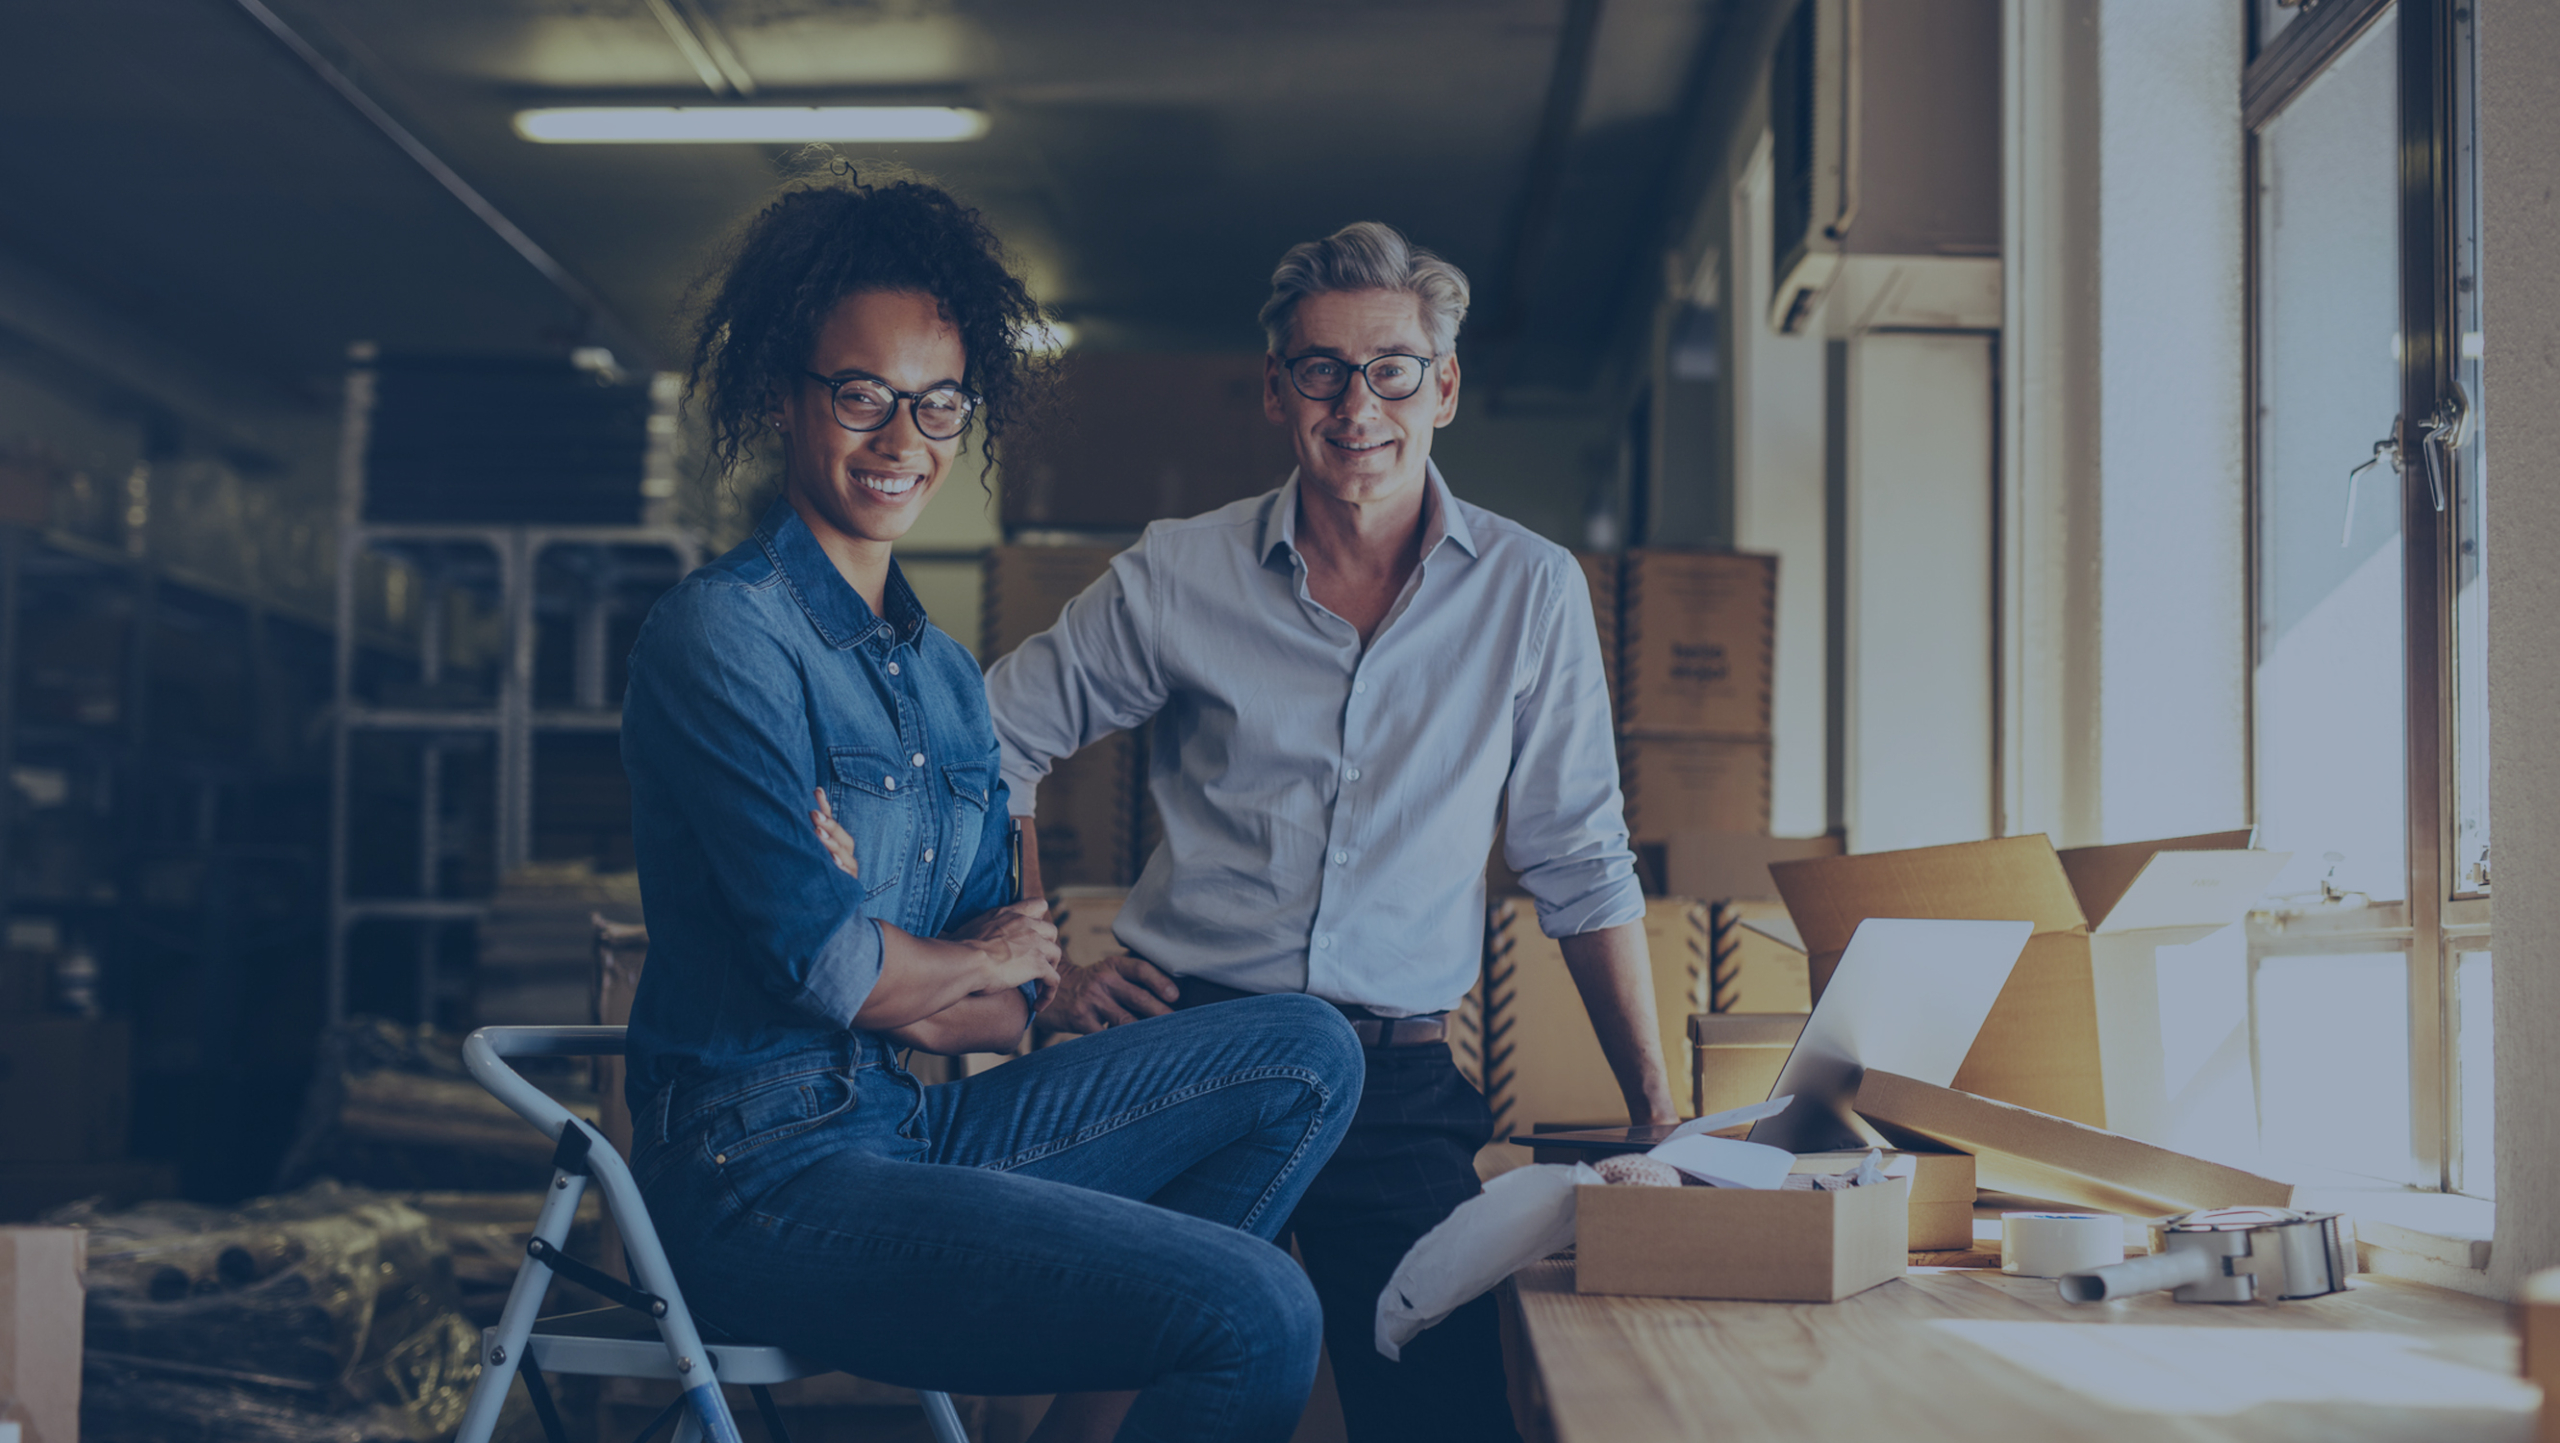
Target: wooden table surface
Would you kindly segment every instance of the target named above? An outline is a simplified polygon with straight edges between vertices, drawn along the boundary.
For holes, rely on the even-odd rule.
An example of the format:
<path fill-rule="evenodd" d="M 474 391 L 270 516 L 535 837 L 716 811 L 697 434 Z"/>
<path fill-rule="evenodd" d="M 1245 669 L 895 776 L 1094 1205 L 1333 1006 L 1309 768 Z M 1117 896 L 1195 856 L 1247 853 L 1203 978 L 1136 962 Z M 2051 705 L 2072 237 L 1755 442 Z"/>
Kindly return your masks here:
<path fill-rule="evenodd" d="M 1834 1305 L 1802 1305 L 1577 1295 L 1571 1261 L 1543 1261 L 1517 1274 L 1505 1300 L 1507 1342 L 1530 1356 L 1514 1360 L 1514 1386 L 1559 1443 L 1647 1443 L 1651 1440 L 1919 1443 L 2176 1441 L 2530 1443 L 2538 1393 L 2516 1377 L 2516 1348 L 2502 1304 L 2421 1284 L 2361 1277 L 2349 1293 L 2270 1306 L 2179 1305 L 2162 1293 L 2098 1306 L 2064 1304 L 2052 1283 L 1981 1271 L 1921 1270 Z"/>

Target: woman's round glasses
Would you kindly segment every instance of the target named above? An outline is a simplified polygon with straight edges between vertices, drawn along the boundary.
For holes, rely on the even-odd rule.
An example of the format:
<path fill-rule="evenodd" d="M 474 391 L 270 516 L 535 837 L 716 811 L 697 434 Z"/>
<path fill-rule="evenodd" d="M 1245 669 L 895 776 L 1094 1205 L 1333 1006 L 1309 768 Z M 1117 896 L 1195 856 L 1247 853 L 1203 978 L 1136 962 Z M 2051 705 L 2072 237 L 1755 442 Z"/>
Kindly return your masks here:
<path fill-rule="evenodd" d="M 920 392 L 901 391 L 874 377 L 858 374 L 835 379 L 809 370 L 804 374 L 829 389 L 834 417 L 843 428 L 860 434 L 878 430 L 887 425 L 902 400 L 908 403 L 918 431 L 931 440 L 950 440 L 964 433 L 979 399 L 956 386 L 940 386 Z"/>
<path fill-rule="evenodd" d="M 1344 394 L 1355 375 L 1361 376 L 1373 394 L 1382 400 L 1395 401 L 1411 397 L 1420 389 L 1435 358 L 1411 354 L 1389 353 L 1357 366 L 1330 355 L 1308 354 L 1282 361 L 1296 390 L 1307 399 L 1331 402 Z"/>

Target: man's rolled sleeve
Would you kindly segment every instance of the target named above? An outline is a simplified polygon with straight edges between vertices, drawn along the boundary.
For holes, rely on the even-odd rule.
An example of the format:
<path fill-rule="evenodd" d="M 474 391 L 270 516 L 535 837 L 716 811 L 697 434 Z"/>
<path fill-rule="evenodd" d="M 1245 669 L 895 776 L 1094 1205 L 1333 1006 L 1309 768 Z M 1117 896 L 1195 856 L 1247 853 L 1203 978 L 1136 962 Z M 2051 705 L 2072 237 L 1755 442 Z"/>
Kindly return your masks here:
<path fill-rule="evenodd" d="M 1513 759 L 1506 795 L 1505 859 L 1535 903 L 1542 932 L 1557 939 L 1601 930 L 1642 919 L 1645 902 L 1628 842 L 1606 683 L 1586 584 L 1562 552 L 1547 576 L 1550 598 L 1536 653 L 1524 659 L 1524 678 L 1515 703 Z"/>
<path fill-rule="evenodd" d="M 1115 557 L 1106 572 L 1067 604 L 1056 623 L 995 662 L 987 674 L 988 704 L 1000 747 L 1000 768 L 1014 816 L 1035 816 L 1036 787 L 1055 763 L 1108 734 L 1141 724 L 1162 708 L 1167 695 L 1150 642 L 1156 593 L 1148 561 L 1148 539 Z"/>
<path fill-rule="evenodd" d="M 735 960 L 769 996 L 828 1025 L 848 1026 L 880 976 L 883 952 L 879 925 L 864 912 L 862 886 L 837 868 L 812 833 L 807 813 L 818 782 L 797 669 L 776 642 L 746 627 L 720 625 L 716 614 L 730 599 L 718 585 L 695 585 L 674 591 L 658 606 L 634 650 L 624 711 L 623 752 L 638 817 L 678 818 L 708 862 L 711 883 L 748 955 Z"/>

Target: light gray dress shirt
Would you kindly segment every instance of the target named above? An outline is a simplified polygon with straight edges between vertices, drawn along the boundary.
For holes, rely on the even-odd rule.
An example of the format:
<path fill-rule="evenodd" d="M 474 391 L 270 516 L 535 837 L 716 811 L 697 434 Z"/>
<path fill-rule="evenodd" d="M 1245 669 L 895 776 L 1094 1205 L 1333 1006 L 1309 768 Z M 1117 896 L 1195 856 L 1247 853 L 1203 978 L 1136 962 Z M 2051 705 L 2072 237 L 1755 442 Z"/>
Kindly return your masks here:
<path fill-rule="evenodd" d="M 1156 522 L 1044 631 L 988 670 L 988 698 L 1015 812 L 1028 815 L 1051 762 L 1111 732 L 1160 718 L 1147 778 L 1164 833 L 1115 923 L 1119 942 L 1168 971 L 1258 993 L 1300 991 L 1396 1017 L 1443 1011 L 1463 997 L 1479 972 L 1484 920 L 1484 875 L 1499 807 L 1508 799 L 1506 850 L 1549 936 L 1571 936 L 1638 920 L 1644 914 L 1618 788 L 1610 711 L 1586 581 L 1570 552 L 1455 496 L 1432 466 L 1421 564 L 1365 651 L 1356 628 L 1312 600 L 1294 537 L 1298 482 L 1192 519 Z"/>

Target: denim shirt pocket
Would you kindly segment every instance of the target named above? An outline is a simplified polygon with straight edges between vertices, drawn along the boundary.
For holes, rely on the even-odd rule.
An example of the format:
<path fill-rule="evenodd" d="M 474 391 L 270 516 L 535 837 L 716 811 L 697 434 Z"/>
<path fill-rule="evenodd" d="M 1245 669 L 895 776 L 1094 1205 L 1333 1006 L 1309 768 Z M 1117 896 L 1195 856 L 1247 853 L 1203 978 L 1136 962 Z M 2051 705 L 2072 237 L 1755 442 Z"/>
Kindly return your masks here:
<path fill-rule="evenodd" d="M 997 774 L 993 766 L 984 762 L 948 763 L 941 769 L 953 801 L 950 812 L 951 832 L 945 851 L 946 865 L 940 869 L 947 892 L 955 898 L 965 885 L 972 866 L 991 802 Z"/>
<path fill-rule="evenodd" d="M 876 898 L 896 887 L 903 878 L 903 864 L 914 848 L 914 786 L 899 774 L 913 769 L 883 750 L 834 746 L 828 750 L 833 783 L 828 789 L 838 822 L 854 840 L 866 898 Z"/>

